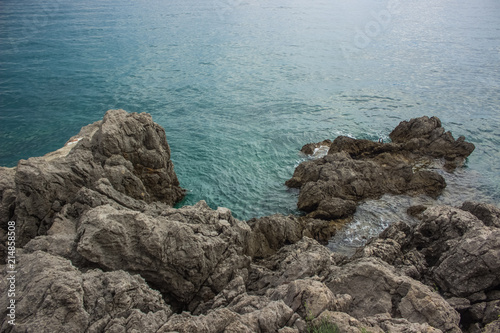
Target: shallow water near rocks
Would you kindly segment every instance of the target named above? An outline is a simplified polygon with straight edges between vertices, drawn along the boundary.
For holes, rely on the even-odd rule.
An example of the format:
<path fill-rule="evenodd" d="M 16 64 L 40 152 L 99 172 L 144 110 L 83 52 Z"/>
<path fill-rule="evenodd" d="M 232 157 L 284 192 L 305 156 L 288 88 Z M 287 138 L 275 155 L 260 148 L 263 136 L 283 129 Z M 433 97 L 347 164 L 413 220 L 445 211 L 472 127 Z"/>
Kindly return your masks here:
<path fill-rule="evenodd" d="M 465 201 L 469 201 L 488 202 L 491 198 L 473 185 L 482 177 L 479 173 L 463 168 L 459 168 L 452 172 L 446 172 L 436 166 L 433 168 L 428 168 L 437 172 L 443 176 L 447 182 L 447 186 L 441 195 L 436 199 L 423 195 L 418 196 L 398 195 L 393 195 L 387 194 L 376 200 L 366 200 L 359 205 L 351 223 L 344 226 L 329 242 L 328 247 L 333 251 L 349 256 L 353 255 L 358 247 L 364 246 L 370 238 L 375 237 L 383 230 L 392 224 L 399 221 L 403 221 L 411 225 L 418 223 L 418 219 L 411 216 L 407 215 L 406 210 L 412 206 L 421 205 L 427 206 L 436 205 L 443 205 L 460 206 Z M 496 206 L 500 207 L 497 202 Z"/>
<path fill-rule="evenodd" d="M 188 195 L 180 205 L 191 205 L 203 199 L 212 207 L 229 207 L 237 218 L 244 219 L 277 213 L 296 214 L 297 192 L 286 188 L 283 183 L 293 174 L 294 167 L 304 159 L 298 152 L 302 145 L 342 135 L 373 140 L 384 139 L 400 121 L 424 115 L 438 116 L 455 137 L 463 135 L 477 146 L 464 168 L 447 177 L 448 189 L 436 202 L 457 205 L 470 198 L 498 204 L 500 197 L 500 2 L 492 0 L 465 1 L 322 0 L 304 1 L 194 1 L 74 1 L 58 0 L 22 1 L 4 0 L 0 6 L 0 166 L 14 166 L 19 159 L 42 155 L 59 148 L 84 125 L 101 119 L 107 109 L 122 108 L 132 112 L 148 112 L 165 128 L 177 174 Z M 404 218 L 408 199 L 385 197 L 380 201 L 367 201 L 358 210 L 351 231 L 337 235 L 337 243 L 377 233 L 389 222 Z"/>

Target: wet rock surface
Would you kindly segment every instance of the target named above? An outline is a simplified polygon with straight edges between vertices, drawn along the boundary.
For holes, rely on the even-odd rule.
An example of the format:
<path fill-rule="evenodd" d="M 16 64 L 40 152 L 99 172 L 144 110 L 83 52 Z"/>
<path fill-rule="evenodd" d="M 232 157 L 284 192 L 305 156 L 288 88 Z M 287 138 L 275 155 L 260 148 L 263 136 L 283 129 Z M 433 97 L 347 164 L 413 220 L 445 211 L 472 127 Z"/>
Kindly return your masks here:
<path fill-rule="evenodd" d="M 307 217 L 274 215 L 246 221 L 237 220 L 227 208 L 212 209 L 203 201 L 193 206 L 172 209 L 171 204 L 183 195 L 170 165 L 168 145 L 160 139 L 164 134 L 151 124 L 149 116 L 113 111 L 102 120 L 81 130 L 82 139 L 74 147 L 23 163 L 15 169 L 0 168 L 1 229 L 5 240 L 8 220 L 15 220 L 19 227 L 20 238 L 16 254 L 16 326 L 8 323 L 8 297 L 0 298 L 1 332 L 261 332 L 302 333 L 328 323 L 336 325 L 342 332 L 496 332 L 500 310 L 500 250 L 498 220 L 500 210 L 495 206 L 469 202 L 460 207 L 436 206 L 411 209 L 421 222 L 413 226 L 397 221 L 349 258 L 330 251 L 318 242 L 329 238 L 335 227 L 329 221 Z M 3 264 L 0 289 L 9 289 L 8 271 Z M 356 161 L 346 151 L 329 155 L 341 154 L 348 164 Z M 152 175 L 145 169 L 154 167 L 164 176 Z M 333 200 L 323 205 L 342 206 L 342 202 Z M 149 156 L 151 150 L 165 155 L 159 157 Z M 157 192 L 164 179 L 170 185 Z M 122 137 L 108 134 L 124 130 Z M 27 199 L 33 196 L 42 201 L 35 203 Z M 19 170 L 30 176 L 20 179 Z M 107 128 L 97 135 L 105 122 Z M 424 133 L 441 133 L 433 129 Z"/>
<path fill-rule="evenodd" d="M 329 220 L 348 217 L 354 214 L 358 202 L 365 199 L 378 198 L 385 194 L 424 194 L 436 198 L 446 186 L 444 178 L 435 171 L 427 170 L 422 167 L 440 157 L 445 160 L 444 168 L 452 170 L 462 163 L 466 157 L 470 155 L 475 148 L 473 144 L 466 142 L 464 137 L 455 140 L 450 132 L 445 132 L 438 117 L 422 117 L 400 123 L 389 135 L 393 142 L 387 143 L 358 140 L 343 136 L 338 137 L 329 145 L 328 156 L 303 162 L 296 169 L 291 179 L 286 182 L 287 186 L 300 189 L 297 207 L 312 217 Z M 308 152 L 312 151 L 311 144 L 304 146 L 303 151 Z M 312 146 L 325 144 L 324 142 Z"/>

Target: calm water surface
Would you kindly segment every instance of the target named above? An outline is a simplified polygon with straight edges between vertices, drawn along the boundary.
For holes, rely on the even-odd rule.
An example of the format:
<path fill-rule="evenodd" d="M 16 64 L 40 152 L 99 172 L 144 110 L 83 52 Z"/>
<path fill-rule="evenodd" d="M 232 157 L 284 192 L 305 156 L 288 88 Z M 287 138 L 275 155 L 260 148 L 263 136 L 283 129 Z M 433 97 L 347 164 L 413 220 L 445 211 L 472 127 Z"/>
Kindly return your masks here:
<path fill-rule="evenodd" d="M 21 1 L 3 0 L 0 6 L 0 166 L 15 166 L 18 160 L 41 155 L 60 147 L 84 125 L 101 119 L 106 110 L 114 108 L 151 113 L 154 120 L 164 127 L 181 185 L 190 191 L 183 204 L 192 204 L 204 198 L 212 207 L 223 206 L 230 208 L 237 217 L 243 219 L 275 213 L 296 213 L 297 193 L 283 186 L 303 157 L 297 152 L 303 144 L 343 135 L 371 139 L 385 138 L 400 121 L 423 115 L 438 116 L 455 137 L 463 135 L 477 147 L 464 168 L 447 177 L 450 186 L 438 202 L 457 205 L 469 199 L 498 203 L 500 197 L 500 2 L 496 0 L 411 0 L 407 1 L 391 0 L 252 0 L 92 1 L 78 2 L 63 0 Z M 363 204 L 354 222 L 336 241 L 353 244 L 355 238 L 369 236 L 400 217 L 407 205 L 426 198 L 386 198 Z"/>

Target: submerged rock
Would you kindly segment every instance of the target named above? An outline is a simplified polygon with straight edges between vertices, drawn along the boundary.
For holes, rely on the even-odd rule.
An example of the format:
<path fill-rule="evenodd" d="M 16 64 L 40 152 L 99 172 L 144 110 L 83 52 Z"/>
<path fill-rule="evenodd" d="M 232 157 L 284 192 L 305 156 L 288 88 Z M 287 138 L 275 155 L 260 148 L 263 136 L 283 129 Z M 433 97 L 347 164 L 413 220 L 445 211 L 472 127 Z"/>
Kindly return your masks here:
<path fill-rule="evenodd" d="M 285 183 L 288 187 L 301 188 L 297 205 L 298 209 L 308 213 L 312 218 L 333 219 L 343 218 L 353 215 L 358 201 L 370 198 L 378 198 L 387 193 L 394 194 L 425 194 L 435 198 L 441 194 L 446 185 L 444 178 L 438 173 L 421 168 L 435 158 L 444 158 L 448 169 L 458 165 L 475 149 L 473 144 L 465 142 L 463 137 L 455 140 L 450 132 L 445 132 L 438 117 L 423 117 L 400 123 L 390 135 L 393 142 L 389 143 L 374 142 L 367 140 L 358 140 L 343 136 L 337 137 L 330 145 L 328 155 L 322 158 L 303 162 L 296 169 L 292 178 Z"/>

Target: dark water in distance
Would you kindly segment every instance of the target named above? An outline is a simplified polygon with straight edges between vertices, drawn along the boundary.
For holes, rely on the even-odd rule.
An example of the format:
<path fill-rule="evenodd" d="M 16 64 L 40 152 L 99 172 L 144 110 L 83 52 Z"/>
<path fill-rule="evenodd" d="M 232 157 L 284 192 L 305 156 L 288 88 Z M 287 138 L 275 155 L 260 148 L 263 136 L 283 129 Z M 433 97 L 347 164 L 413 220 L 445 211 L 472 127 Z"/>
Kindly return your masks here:
<path fill-rule="evenodd" d="M 212 207 L 226 206 L 243 219 L 275 213 L 296 213 L 296 193 L 283 185 L 303 157 L 297 152 L 303 144 L 343 135 L 375 140 L 385 138 L 400 121 L 424 115 L 440 117 L 444 127 L 457 137 L 463 135 L 478 147 L 467 161 L 467 167 L 448 177 L 449 187 L 440 202 L 458 205 L 467 198 L 500 203 L 500 2 L 496 0 L 356 0 L 207 0 L 72 1 L 62 0 L 14 1 L 1 0 L 0 12 L 0 166 L 15 166 L 18 160 L 41 155 L 59 148 L 84 125 L 101 119 L 106 110 L 114 108 L 151 113 L 154 120 L 164 127 L 181 184 L 189 193 L 183 204 L 192 204 L 204 198 Z M 399 209 L 393 199 L 365 205 L 384 208 L 381 215 Z"/>

